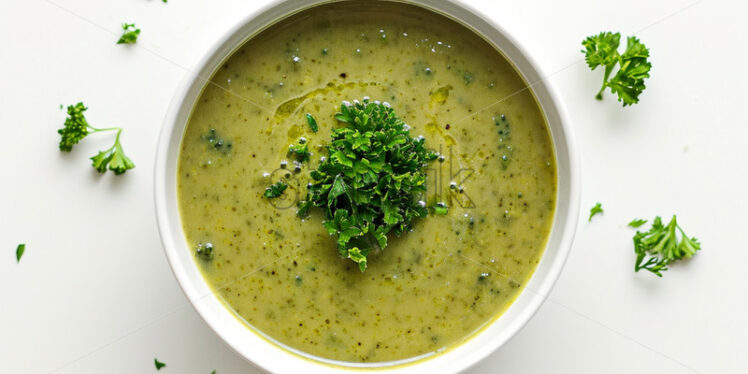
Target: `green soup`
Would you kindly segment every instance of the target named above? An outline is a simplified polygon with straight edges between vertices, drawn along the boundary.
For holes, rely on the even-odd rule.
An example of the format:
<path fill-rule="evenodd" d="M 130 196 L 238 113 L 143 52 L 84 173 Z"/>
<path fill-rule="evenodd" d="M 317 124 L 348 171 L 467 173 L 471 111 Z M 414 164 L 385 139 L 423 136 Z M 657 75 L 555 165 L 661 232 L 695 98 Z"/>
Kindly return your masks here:
<path fill-rule="evenodd" d="M 428 356 L 458 344 L 501 315 L 522 290 L 542 255 L 555 210 L 556 172 L 554 154 L 544 117 L 531 91 L 506 58 L 474 33 L 451 20 L 414 6 L 380 2 L 351 2 L 315 7 L 273 25 L 240 47 L 211 78 L 196 104 L 183 137 L 179 159 L 178 191 L 181 215 L 187 241 L 193 250 L 213 246 L 212 260 L 195 254 L 195 259 L 215 293 L 248 325 L 276 342 L 316 357 L 353 362 L 381 362 Z M 412 230 L 399 237 L 391 236 L 387 248 L 369 256 L 369 268 L 362 273 L 352 261 L 338 257 L 335 240 L 324 229 L 320 211 L 303 220 L 297 218 L 295 202 L 305 197 L 309 174 L 325 155 L 331 129 L 341 125 L 333 118 L 342 101 L 366 97 L 388 102 L 411 129 L 411 136 L 424 135 L 427 146 L 441 153 L 443 160 L 430 164 L 426 201 L 444 201 L 449 207 L 448 215 L 418 219 Z M 286 151 L 302 136 L 306 138 L 314 155 L 296 171 Z M 282 178 L 291 182 L 281 198 L 263 198 L 266 187 Z M 306 112 L 315 115 L 320 131 L 312 132 L 305 119 Z"/>

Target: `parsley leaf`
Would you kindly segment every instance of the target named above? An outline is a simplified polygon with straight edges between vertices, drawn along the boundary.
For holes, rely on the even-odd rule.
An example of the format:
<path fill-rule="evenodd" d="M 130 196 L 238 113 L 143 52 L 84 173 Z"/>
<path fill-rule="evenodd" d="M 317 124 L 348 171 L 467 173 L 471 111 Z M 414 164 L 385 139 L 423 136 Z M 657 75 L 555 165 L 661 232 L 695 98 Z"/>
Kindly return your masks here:
<path fill-rule="evenodd" d="M 88 108 L 81 102 L 67 107 L 68 116 L 64 123 L 64 127 L 57 131 L 61 136 L 59 147 L 61 151 L 70 152 L 74 146 L 84 138 L 92 133 L 109 131 L 116 131 L 115 143 L 109 148 L 100 152 L 91 158 L 93 167 L 101 173 L 111 170 L 117 175 L 125 173 L 126 171 L 135 167 L 134 163 L 125 155 L 120 139 L 122 129 L 118 127 L 98 129 L 90 126 L 85 118 L 84 113 Z"/>
<path fill-rule="evenodd" d="M 296 157 L 299 162 L 303 162 L 308 160 L 312 154 L 309 152 L 307 140 L 304 138 L 300 138 L 297 144 L 293 144 L 289 146 L 288 153 Z"/>
<path fill-rule="evenodd" d="M 590 69 L 594 70 L 599 66 L 603 66 L 605 70 L 602 87 L 596 96 L 598 100 L 602 100 L 602 93 L 608 86 L 618 97 L 618 101 L 623 103 L 623 107 L 639 102 L 639 96 L 645 88 L 644 80 L 650 76 L 651 64 L 648 60 L 650 51 L 637 38 L 632 36 L 627 38 L 627 47 L 623 54 L 619 54 L 618 49 L 620 42 L 620 33 L 602 32 L 597 35 L 587 37 L 582 43 L 585 55 L 585 59 Z M 619 66 L 616 74 L 611 78 L 615 66 Z"/>
<path fill-rule="evenodd" d="M 635 218 L 637 219 L 633 219 L 630 223 L 629 221 L 628 226 L 633 228 L 637 228 L 641 226 L 647 222 L 647 220 L 643 219 Z"/>
<path fill-rule="evenodd" d="M 121 131 L 120 129 L 116 136 L 114 145 L 110 148 L 100 152 L 96 155 L 90 158 L 92 161 L 93 166 L 98 172 L 102 173 L 106 172 L 107 168 L 115 173 L 115 175 L 119 175 L 135 167 L 134 163 L 125 155 L 119 139 Z"/>
<path fill-rule="evenodd" d="M 446 215 L 448 212 L 448 208 L 445 203 L 442 202 L 438 202 L 440 203 L 437 203 L 432 207 L 434 214 L 439 215 Z"/>
<path fill-rule="evenodd" d="M 323 209 L 325 218 L 323 225 L 331 235 L 337 236 L 338 251 L 341 256 L 357 263 L 361 272 L 367 268 L 367 255 L 387 247 L 387 235 L 392 232 L 399 236 L 411 228 L 414 220 L 429 215 L 426 206 L 417 199 L 426 192 L 426 166 L 438 156 L 426 147 L 424 137 L 411 138 L 408 128 L 387 103 L 371 102 L 366 97 L 363 102 L 343 103 L 335 117 L 344 127 L 333 129 L 327 151 L 329 155 L 310 175 L 313 181 L 308 187 L 306 199 L 299 202 L 297 214 L 302 218 L 308 215 L 310 208 L 317 207 Z"/>
<path fill-rule="evenodd" d="M 17 263 L 19 262 L 25 251 L 25 244 L 19 244 L 17 247 L 16 251 Z"/>
<path fill-rule="evenodd" d="M 159 361 L 158 360 L 156 357 L 154 360 L 154 362 L 156 369 L 160 371 L 162 368 L 166 366 L 166 364 Z"/>
<path fill-rule="evenodd" d="M 118 39 L 117 44 L 132 44 L 136 43 L 138 37 L 141 31 L 139 28 L 136 28 L 134 23 L 132 24 L 123 23 L 122 25 L 123 33 L 119 40 Z"/>
<path fill-rule="evenodd" d="M 288 186 L 287 184 L 281 181 L 278 182 L 266 188 L 264 195 L 267 198 L 275 198 L 280 197 L 287 188 Z"/>
<path fill-rule="evenodd" d="M 602 208 L 601 204 L 602 203 L 598 202 L 590 209 L 590 213 L 588 221 L 591 221 L 592 217 L 596 215 L 596 214 L 603 213 L 604 211 Z"/>
<path fill-rule="evenodd" d="M 695 237 L 689 238 L 678 224 L 675 214 L 667 225 L 663 225 L 661 218 L 658 216 L 655 218 L 649 231 L 645 232 L 637 231 L 633 238 L 635 252 L 637 257 L 634 269 L 637 272 L 642 269 L 647 270 L 662 278 L 662 272 L 668 270 L 668 265 L 673 262 L 685 258 L 691 258 L 700 248 L 700 244 Z M 680 231 L 680 241 L 676 234 Z"/>
<path fill-rule="evenodd" d="M 312 115 L 308 113 L 306 115 L 306 119 L 312 131 L 312 132 L 316 133 L 318 130 L 318 126 L 316 121 Z"/>

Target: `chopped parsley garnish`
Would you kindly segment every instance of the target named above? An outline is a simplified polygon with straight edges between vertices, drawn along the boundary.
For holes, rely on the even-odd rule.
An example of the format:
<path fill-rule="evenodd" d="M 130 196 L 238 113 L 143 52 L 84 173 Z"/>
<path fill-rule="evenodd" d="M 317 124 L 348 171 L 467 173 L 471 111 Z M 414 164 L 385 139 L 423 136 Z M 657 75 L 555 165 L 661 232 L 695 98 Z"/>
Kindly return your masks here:
<path fill-rule="evenodd" d="M 26 245 L 24 244 L 20 244 L 17 246 L 16 253 L 17 263 L 21 261 L 20 260 L 23 255 L 24 254 Z"/>
<path fill-rule="evenodd" d="M 374 251 L 384 249 L 387 245 L 387 235 L 392 232 L 399 236 L 410 229 L 415 219 L 427 216 L 428 211 L 424 203 L 418 201 L 419 197 L 426 192 L 426 166 L 438 156 L 426 147 L 424 137 L 412 138 L 406 125 L 387 103 L 371 102 L 366 97 L 363 102 L 343 103 L 335 118 L 345 126 L 333 130 L 330 144 L 327 149 L 329 155 L 311 174 L 313 181 L 308 187 L 307 198 L 299 203 L 298 215 L 305 218 L 312 207 L 322 208 L 325 217 L 324 226 L 331 235 L 337 236 L 338 251 L 341 256 L 357 263 L 361 272 L 367 268 L 367 256 Z"/>
<path fill-rule="evenodd" d="M 101 173 L 105 173 L 107 169 L 113 171 L 117 176 L 126 172 L 126 171 L 135 167 L 134 163 L 125 155 L 123 148 L 120 142 L 120 136 L 123 130 L 118 127 L 98 129 L 90 126 L 85 118 L 84 113 L 87 109 L 81 101 L 75 105 L 71 105 L 67 107 L 68 116 L 64 123 L 64 127 L 57 132 L 62 136 L 59 145 L 60 151 L 70 152 L 73 146 L 92 133 L 110 131 L 116 131 L 115 143 L 109 148 L 100 152 L 91 158 L 93 167 Z"/>
<path fill-rule="evenodd" d="M 208 143 L 214 150 L 223 152 L 224 154 L 228 154 L 232 148 L 232 142 L 227 140 L 223 139 L 213 127 L 209 131 L 201 136 L 202 139 L 207 141 Z"/>
<path fill-rule="evenodd" d="M 166 364 L 159 361 L 158 360 L 156 357 L 154 360 L 154 362 L 156 369 L 160 371 L 162 368 L 166 366 Z"/>
<path fill-rule="evenodd" d="M 633 228 L 637 228 L 641 226 L 647 222 L 647 220 L 643 219 L 635 218 L 637 219 L 633 219 L 630 223 L 629 221 L 628 226 Z"/>
<path fill-rule="evenodd" d="M 446 215 L 448 212 L 448 208 L 446 204 L 442 202 L 440 202 L 435 204 L 432 208 L 434 214 L 439 215 Z"/>
<path fill-rule="evenodd" d="M 493 117 L 494 122 L 497 127 L 497 130 L 499 138 L 499 144 L 498 148 L 501 161 L 502 169 L 506 171 L 512 159 L 514 149 L 510 143 L 511 137 L 510 125 L 505 115 L 501 114 Z"/>
<path fill-rule="evenodd" d="M 288 186 L 287 184 L 281 181 L 278 182 L 266 188 L 264 195 L 267 198 L 275 198 L 280 197 L 287 188 Z"/>
<path fill-rule="evenodd" d="M 591 221 L 592 217 L 596 215 L 596 214 L 603 213 L 603 210 L 600 202 L 597 202 L 590 210 L 590 214 L 588 220 L 589 221 Z"/>
<path fill-rule="evenodd" d="M 309 126 L 311 128 L 312 132 L 316 133 L 318 130 L 318 125 L 315 119 L 314 118 L 311 114 L 307 113 L 306 115 L 306 119 Z"/>
<path fill-rule="evenodd" d="M 465 85 L 469 85 L 471 83 L 475 80 L 475 75 L 469 71 L 463 70 L 460 73 L 462 77 L 465 84 Z"/>
<path fill-rule="evenodd" d="M 311 154 L 309 151 L 308 146 L 307 140 L 304 138 L 300 138 L 297 144 L 293 144 L 289 146 L 288 153 L 296 157 L 297 161 L 302 162 L 306 161 L 310 158 Z"/>
<path fill-rule="evenodd" d="M 196 251 L 196 255 L 202 259 L 208 261 L 212 259 L 213 257 L 213 250 L 214 248 L 212 243 L 208 242 L 206 243 L 199 243 L 197 246 Z"/>
<path fill-rule="evenodd" d="M 689 238 L 678 224 L 675 214 L 667 225 L 663 225 L 659 215 L 655 218 L 649 231 L 643 232 L 637 231 L 633 238 L 635 252 L 637 257 L 635 265 L 635 271 L 637 272 L 642 269 L 647 270 L 662 278 L 662 272 L 668 270 L 668 265 L 673 262 L 685 258 L 691 258 L 700 248 L 700 244 L 695 237 Z M 680 239 L 678 239 L 678 233 L 680 233 Z"/>
<path fill-rule="evenodd" d="M 586 48 L 581 52 L 585 53 L 585 58 L 589 67 L 593 70 L 602 65 L 605 69 L 602 87 L 596 96 L 598 100 L 602 100 L 602 93 L 608 86 L 612 92 L 618 95 L 618 101 L 623 103 L 623 107 L 639 102 L 639 96 L 645 88 L 644 80 L 650 76 L 651 63 L 648 62 L 649 50 L 637 38 L 632 36 L 627 38 L 627 47 L 623 54 L 619 54 L 618 49 L 620 41 L 620 33 L 602 32 L 600 34 L 588 37 L 581 44 Z M 612 73 L 618 64 L 618 72 L 611 78 Z"/>
<path fill-rule="evenodd" d="M 139 28 L 136 28 L 134 22 L 133 24 L 123 23 L 122 25 L 123 33 L 119 40 L 118 39 L 117 44 L 132 44 L 136 43 L 138 37 L 141 31 Z"/>

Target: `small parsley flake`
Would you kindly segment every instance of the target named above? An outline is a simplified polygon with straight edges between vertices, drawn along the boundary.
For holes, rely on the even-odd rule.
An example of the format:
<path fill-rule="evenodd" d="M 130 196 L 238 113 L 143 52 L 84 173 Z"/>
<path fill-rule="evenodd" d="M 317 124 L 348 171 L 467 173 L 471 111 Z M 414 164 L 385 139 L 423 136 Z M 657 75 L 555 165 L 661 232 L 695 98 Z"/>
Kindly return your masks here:
<path fill-rule="evenodd" d="M 17 263 L 21 261 L 20 260 L 23 255 L 24 254 L 26 245 L 24 244 L 20 244 L 17 246 L 16 253 Z"/>
<path fill-rule="evenodd" d="M 303 162 L 309 160 L 311 154 L 308 148 L 308 144 L 305 138 L 301 138 L 297 144 L 293 144 L 289 146 L 288 153 L 296 158 L 298 162 Z"/>
<path fill-rule="evenodd" d="M 433 209 L 433 213 L 437 215 L 447 215 L 448 213 L 448 208 L 446 204 L 442 202 L 440 202 L 435 204 L 432 208 Z"/>
<path fill-rule="evenodd" d="M 590 213 L 588 221 L 591 221 L 592 217 L 596 215 L 596 214 L 603 213 L 603 210 L 600 202 L 598 202 L 590 209 Z"/>
<path fill-rule="evenodd" d="M 123 23 L 122 25 L 123 33 L 119 40 L 118 39 L 117 44 L 132 44 L 136 43 L 138 37 L 141 31 L 139 28 L 136 28 L 134 22 L 133 24 Z"/>
<path fill-rule="evenodd" d="M 264 195 L 267 198 L 275 198 L 280 197 L 287 188 L 288 186 L 287 184 L 281 181 L 278 182 L 266 188 Z"/>
<path fill-rule="evenodd" d="M 318 130 L 318 126 L 316 121 L 312 115 L 308 113 L 306 115 L 306 119 L 312 131 L 312 132 L 316 133 Z"/>
<path fill-rule="evenodd" d="M 213 256 L 213 250 L 214 248 L 212 243 L 211 242 L 207 242 L 205 243 L 199 243 L 196 248 L 196 255 L 200 258 L 206 261 L 212 260 Z"/>

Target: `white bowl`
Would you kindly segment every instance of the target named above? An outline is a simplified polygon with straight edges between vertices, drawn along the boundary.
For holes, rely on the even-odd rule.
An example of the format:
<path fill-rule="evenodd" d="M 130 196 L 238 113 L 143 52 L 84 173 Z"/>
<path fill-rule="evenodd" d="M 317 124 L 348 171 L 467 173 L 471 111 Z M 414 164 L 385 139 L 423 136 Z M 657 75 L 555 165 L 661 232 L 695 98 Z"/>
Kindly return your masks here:
<path fill-rule="evenodd" d="M 289 0 L 278 2 L 247 17 L 218 40 L 192 73 L 188 74 L 177 91 L 165 118 L 157 149 L 155 172 L 155 201 L 158 225 L 163 245 L 175 277 L 193 306 L 206 322 L 229 346 L 258 367 L 273 372 L 310 373 L 329 373 L 349 371 L 356 367 L 372 367 L 392 373 L 452 373 L 464 370 L 486 357 L 516 334 L 536 312 L 551 290 L 561 271 L 570 250 L 578 218 L 580 185 L 577 155 L 564 108 L 556 92 L 535 63 L 507 32 L 464 4 L 452 1 L 436 0 L 416 0 L 408 2 L 442 14 L 461 23 L 480 35 L 504 54 L 529 84 L 546 116 L 555 150 L 558 172 L 557 206 L 549 239 L 540 263 L 525 288 L 506 312 L 463 344 L 431 357 L 406 364 L 381 363 L 371 364 L 350 364 L 315 358 L 274 343 L 259 331 L 249 328 L 213 294 L 194 261 L 183 234 L 177 199 L 177 166 L 180 143 L 193 107 L 207 81 L 229 56 L 247 40 L 270 25 L 287 16 L 330 0 Z"/>

